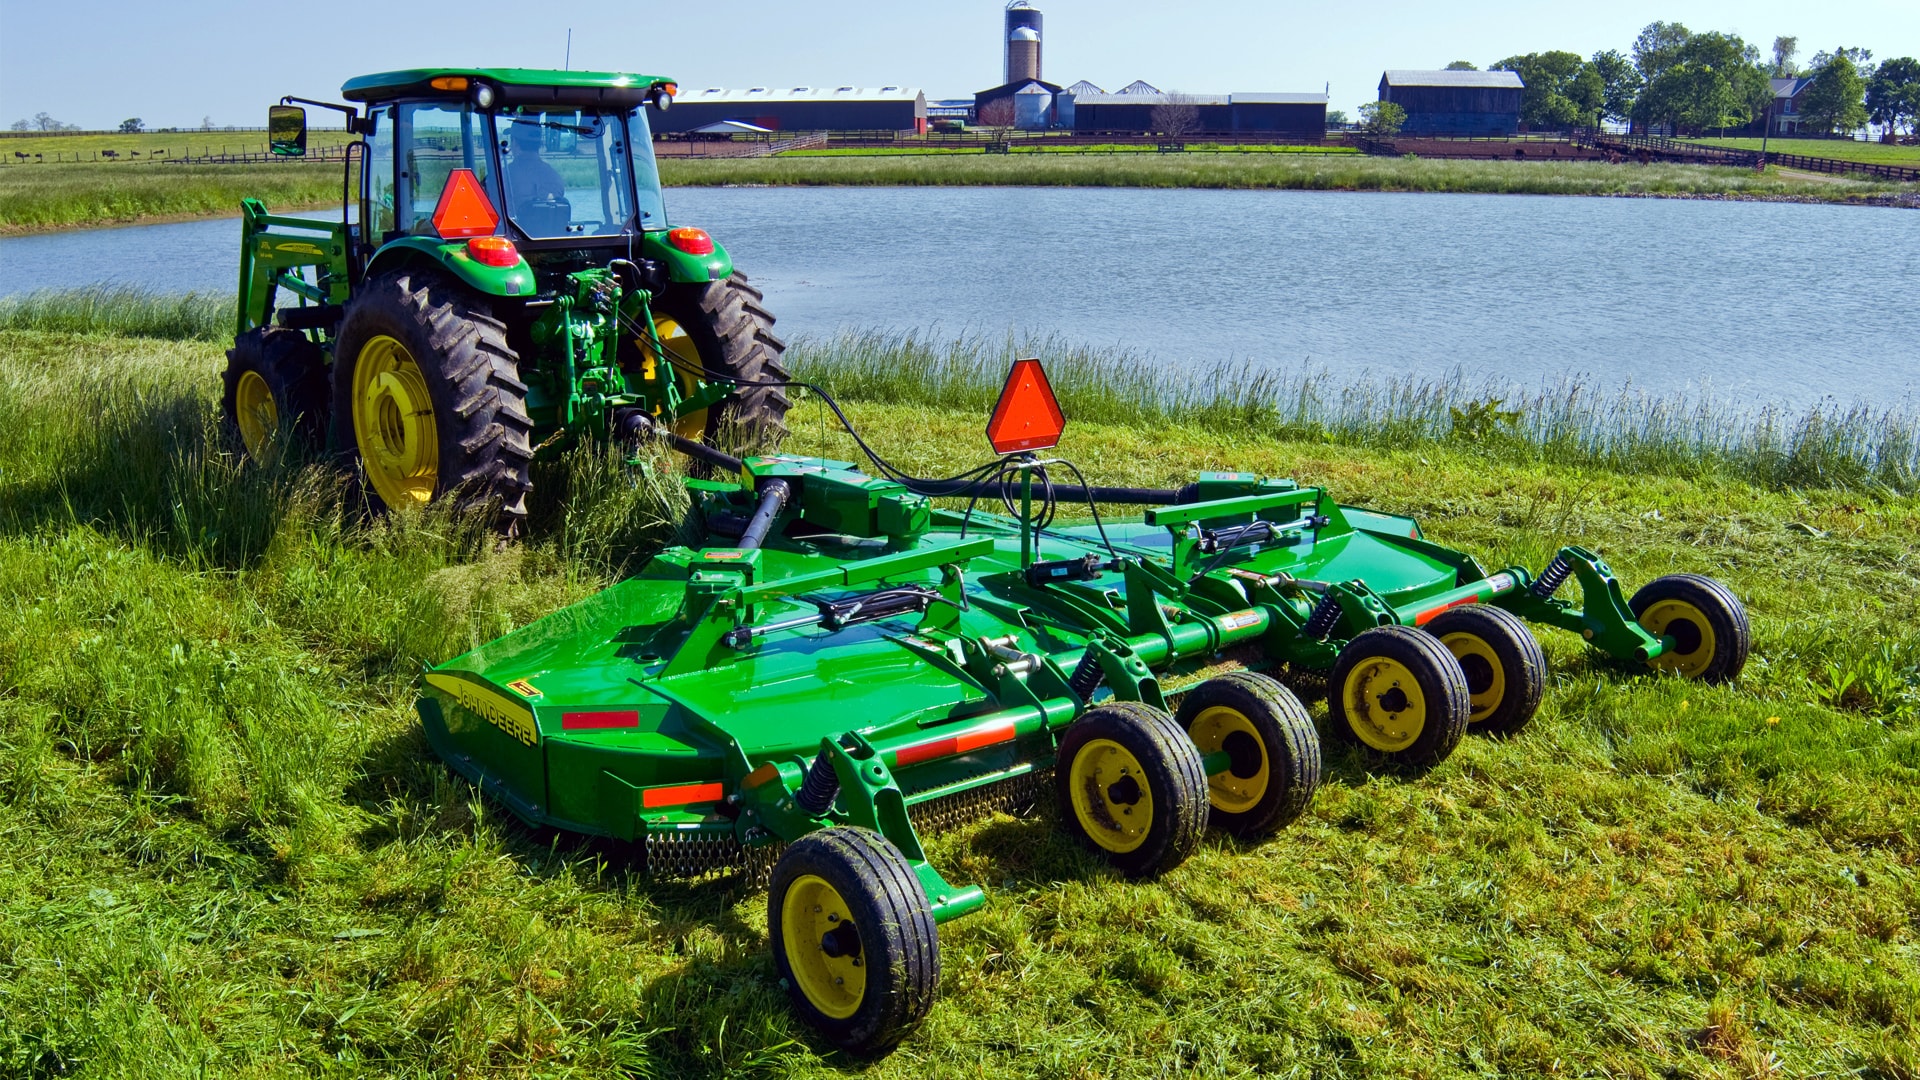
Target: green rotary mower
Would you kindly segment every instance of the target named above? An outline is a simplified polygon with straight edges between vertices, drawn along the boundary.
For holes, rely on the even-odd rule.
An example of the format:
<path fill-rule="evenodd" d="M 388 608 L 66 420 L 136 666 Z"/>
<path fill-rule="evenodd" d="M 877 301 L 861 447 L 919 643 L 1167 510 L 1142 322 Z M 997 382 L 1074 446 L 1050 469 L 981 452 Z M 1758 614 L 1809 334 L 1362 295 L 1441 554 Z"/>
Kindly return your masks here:
<path fill-rule="evenodd" d="M 508 533 L 525 517 L 530 462 L 581 437 L 606 437 L 643 417 L 696 440 L 734 425 L 746 441 L 777 448 L 788 403 L 780 383 L 783 346 L 757 292 L 713 238 L 698 228 L 669 227 L 652 150 L 647 109 L 668 107 L 677 88 L 667 79 L 640 75 L 500 69 L 419 69 L 356 77 L 342 88 L 349 105 L 286 98 L 269 112 L 269 136 L 275 154 L 305 154 L 306 104 L 341 111 L 352 134 L 338 223 L 271 215 L 258 200 L 244 200 L 236 336 L 224 378 L 223 413 L 236 444 L 256 460 L 271 457 L 292 441 L 308 451 L 331 451 L 356 472 L 373 507 L 386 508 L 444 498 L 492 506 Z M 675 368 L 662 360 L 669 352 L 690 361 Z"/>
<path fill-rule="evenodd" d="M 769 877 L 768 919 L 774 965 L 799 1014 L 843 1048 L 870 1053 L 892 1046 L 930 1008 L 940 973 L 937 927 L 982 905 L 980 887 L 950 880 L 928 861 L 920 834 L 966 815 L 1052 797 L 1062 826 L 1125 877 L 1149 877 L 1177 868 L 1211 826 L 1246 838 L 1271 834 L 1306 811 L 1321 776 L 1321 736 L 1293 688 L 1327 694 L 1325 734 L 1382 766 L 1420 770 L 1444 760 L 1468 730 L 1519 733 L 1541 701 L 1545 663 L 1523 619 L 1574 632 L 1612 658 L 1713 682 L 1735 678 L 1750 647 L 1746 614 L 1725 587 L 1693 575 L 1660 578 L 1627 599 L 1603 560 L 1566 546 L 1537 574 L 1516 566 L 1489 573 L 1469 555 L 1425 540 L 1413 519 L 1340 504 L 1326 489 L 1241 473 L 1205 473 L 1177 490 L 1090 486 L 1070 462 L 1041 457 L 1065 424 L 1037 361 L 1018 362 L 988 430 L 998 457 L 970 473 L 940 481 L 911 478 L 860 442 L 875 467 L 777 454 L 737 459 L 645 418 L 630 433 L 663 439 L 724 479 L 688 479 L 701 546 L 667 547 L 630 580 L 427 672 L 418 709 L 431 746 L 455 769 L 526 822 L 634 843 L 653 874 L 696 876 L 737 868 Z M 1085 522 L 1059 519 L 1066 506 L 1085 507 Z"/>

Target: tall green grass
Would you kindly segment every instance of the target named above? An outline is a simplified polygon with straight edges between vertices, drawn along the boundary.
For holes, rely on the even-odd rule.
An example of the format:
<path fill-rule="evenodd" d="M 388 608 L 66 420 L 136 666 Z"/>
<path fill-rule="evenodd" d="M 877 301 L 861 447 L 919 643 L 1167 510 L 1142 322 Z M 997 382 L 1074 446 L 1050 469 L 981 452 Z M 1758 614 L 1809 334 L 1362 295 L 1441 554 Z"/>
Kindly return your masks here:
<path fill-rule="evenodd" d="M 256 165 L 136 165 L 50 164 L 0 167 L 0 233 L 107 225 L 155 217 L 238 215 L 242 198 L 256 197 L 278 212 L 340 205 L 344 171 L 339 163 L 273 163 Z M 128 251 L 129 259 L 150 260 L 146 252 Z"/>
<path fill-rule="evenodd" d="M 661 160 L 662 180 L 671 185 L 912 186 L 1034 186 L 1256 189 L 1507 194 L 1787 198 L 1839 202 L 1912 196 L 1916 186 L 1851 180 L 1811 181 L 1755 175 L 1748 170 L 1675 164 L 1624 165 L 1590 162 L 1480 161 L 1374 157 L 1328 154 L 1191 154 L 1086 156 L 1049 154 L 894 157 L 793 158 Z"/>
<path fill-rule="evenodd" d="M 1177 420 L 1076 419 L 1063 449 L 1106 483 L 1168 485 L 1206 468 L 1235 467 L 1326 483 L 1345 499 L 1421 517 L 1428 536 L 1494 564 L 1539 563 L 1562 541 L 1595 546 L 1630 584 L 1682 569 L 1723 576 L 1753 612 L 1756 653 L 1739 687 L 1702 687 L 1597 659 L 1574 635 L 1542 631 L 1552 676 L 1542 713 L 1519 738 L 1475 739 L 1423 778 L 1368 773 L 1361 758 L 1330 744 L 1328 779 L 1304 820 L 1261 844 L 1211 838 L 1188 865 L 1157 882 L 1123 881 L 1066 839 L 1049 814 L 988 821 L 929 839 L 941 871 L 990 891 L 982 911 L 941 927 L 942 992 L 926 1027 L 890 1058 L 867 1066 L 840 1058 L 790 1015 L 767 959 L 764 901 L 751 893 L 646 879 L 623 849 L 526 829 L 432 758 L 411 709 L 419 669 L 601 589 L 670 537 L 682 509 L 670 460 L 635 473 L 586 448 L 542 470 L 527 540 L 503 549 L 479 523 L 439 510 L 370 520 L 325 463 L 242 468 L 227 451 L 214 416 L 220 349 L 208 343 L 5 330 L 0 355 L 0 1076 L 58 1076 L 947 1077 L 1668 1075 L 1920 1075 L 1920 871 L 1920 571 L 1912 558 L 1920 504 L 1885 492 L 1775 491 L 1712 473 L 1617 474 L 1498 456 L 1459 438 L 1399 450 L 1329 445 Z M 978 410 L 859 401 L 862 430 L 907 467 L 945 474 L 982 452 Z M 792 449 L 853 456 L 813 401 L 793 413 Z"/>
<path fill-rule="evenodd" d="M 139 287 L 99 285 L 80 289 L 43 290 L 0 298 L 0 329 L 110 334 L 171 340 L 231 341 L 235 324 L 235 301 L 231 296 L 202 293 L 174 293 Z"/>

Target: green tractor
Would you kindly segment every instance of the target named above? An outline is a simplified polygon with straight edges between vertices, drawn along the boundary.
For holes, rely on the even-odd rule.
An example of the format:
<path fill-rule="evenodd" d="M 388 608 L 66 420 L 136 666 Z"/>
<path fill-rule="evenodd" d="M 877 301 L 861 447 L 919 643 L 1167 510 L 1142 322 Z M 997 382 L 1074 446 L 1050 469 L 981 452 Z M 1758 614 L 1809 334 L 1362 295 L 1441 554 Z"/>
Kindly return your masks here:
<path fill-rule="evenodd" d="M 257 199 L 244 200 L 236 337 L 224 378 L 223 413 L 232 437 L 250 458 L 268 460 L 288 446 L 334 454 L 357 474 L 371 506 L 387 509 L 444 498 L 493 509 L 509 534 L 525 518 L 532 460 L 584 437 L 615 437 L 645 422 L 699 442 L 730 428 L 739 441 L 775 448 L 785 433 L 784 348 L 761 296 L 705 230 L 669 226 L 653 153 L 647 110 L 667 108 L 678 87 L 665 78 L 617 73 L 435 68 L 369 74 L 344 84 L 345 105 L 288 97 L 269 112 L 270 143 L 276 155 L 304 155 L 307 105 L 341 111 L 352 134 L 339 223 L 271 215 Z"/>

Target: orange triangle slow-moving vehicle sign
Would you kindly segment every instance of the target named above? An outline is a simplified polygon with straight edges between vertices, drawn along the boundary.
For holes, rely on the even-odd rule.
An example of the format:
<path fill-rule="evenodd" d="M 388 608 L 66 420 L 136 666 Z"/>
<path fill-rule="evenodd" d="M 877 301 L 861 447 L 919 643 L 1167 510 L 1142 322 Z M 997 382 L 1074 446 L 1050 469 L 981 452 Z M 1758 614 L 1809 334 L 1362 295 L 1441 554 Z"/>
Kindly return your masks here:
<path fill-rule="evenodd" d="M 432 220 L 437 233 L 444 239 L 460 239 L 494 234 L 500 219 L 474 172 L 462 167 L 451 172 L 440 195 Z"/>
<path fill-rule="evenodd" d="M 1057 446 L 1064 430 L 1065 418 L 1039 360 L 1035 359 L 1015 360 L 987 426 L 987 436 L 995 452 L 1003 455 Z"/>

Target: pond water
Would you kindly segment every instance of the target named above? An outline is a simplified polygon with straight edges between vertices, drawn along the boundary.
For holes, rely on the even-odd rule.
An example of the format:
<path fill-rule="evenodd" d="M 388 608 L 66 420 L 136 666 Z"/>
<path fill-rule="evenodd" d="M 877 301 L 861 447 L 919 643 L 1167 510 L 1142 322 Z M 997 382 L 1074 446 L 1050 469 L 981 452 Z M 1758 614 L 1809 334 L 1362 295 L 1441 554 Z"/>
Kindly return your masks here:
<path fill-rule="evenodd" d="M 1824 398 L 1892 405 L 1920 394 L 1920 338 L 1911 327 L 1920 283 L 1920 214 L 1900 210 L 1716 201 L 1454 195 L 1045 188 L 690 188 L 667 192 L 672 220 L 708 227 L 766 292 L 783 334 L 816 336 L 851 327 L 1054 335 L 1069 342 L 1128 347 L 1169 366 L 1238 361 L 1372 373 L 1510 381 L 1529 386 L 1566 375 L 1751 405 L 1806 405 Z M 110 282 L 149 284 L 162 266 L 168 288 L 233 291 L 238 222 L 219 220 L 23 237 L 0 241 L 0 294 Z"/>

